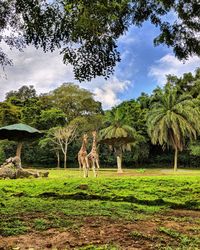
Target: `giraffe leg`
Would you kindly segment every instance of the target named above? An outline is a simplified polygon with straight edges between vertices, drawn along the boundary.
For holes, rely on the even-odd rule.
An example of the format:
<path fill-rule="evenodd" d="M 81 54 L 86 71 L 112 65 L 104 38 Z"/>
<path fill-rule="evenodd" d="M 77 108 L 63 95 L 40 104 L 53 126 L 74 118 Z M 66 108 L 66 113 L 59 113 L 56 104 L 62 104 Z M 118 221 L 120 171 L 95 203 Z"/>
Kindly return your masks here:
<path fill-rule="evenodd" d="M 80 156 L 78 156 L 78 160 L 79 168 L 80 176 L 82 176 L 82 168 L 84 173 L 83 162 L 82 157 Z"/>
<path fill-rule="evenodd" d="M 94 175 L 94 177 L 97 177 L 96 167 L 95 164 L 95 160 L 92 160 L 92 167 Z"/>
<path fill-rule="evenodd" d="M 97 174 L 98 176 L 98 172 L 99 168 L 100 168 L 98 159 L 96 159 L 96 163 L 97 169 L 96 168 Z"/>
<path fill-rule="evenodd" d="M 99 160 L 97 159 L 96 158 L 96 163 L 98 170 L 100 168 L 99 164 Z"/>
<path fill-rule="evenodd" d="M 84 174 L 84 178 L 87 178 L 88 176 L 88 167 L 86 162 L 84 162 L 83 165 Z"/>
<path fill-rule="evenodd" d="M 89 171 L 87 163 L 85 165 L 86 177 L 90 176 L 88 175 Z"/>
<path fill-rule="evenodd" d="M 81 172 L 82 167 L 81 160 L 79 156 L 78 158 L 79 169 Z"/>
<path fill-rule="evenodd" d="M 84 169 L 82 163 L 80 161 L 79 172 L 81 177 L 82 175 L 82 169 L 84 173 Z"/>
<path fill-rule="evenodd" d="M 89 166 L 90 168 L 89 164 L 89 160 L 87 156 L 85 158 L 85 162 L 86 168 L 87 178 L 89 175 Z"/>
<path fill-rule="evenodd" d="M 90 166 L 89 165 L 89 160 L 87 155 L 85 158 L 86 166 L 88 169 L 88 171 Z"/>
<path fill-rule="evenodd" d="M 88 177 L 86 175 L 86 167 L 84 163 L 83 164 L 83 168 L 84 178 Z"/>

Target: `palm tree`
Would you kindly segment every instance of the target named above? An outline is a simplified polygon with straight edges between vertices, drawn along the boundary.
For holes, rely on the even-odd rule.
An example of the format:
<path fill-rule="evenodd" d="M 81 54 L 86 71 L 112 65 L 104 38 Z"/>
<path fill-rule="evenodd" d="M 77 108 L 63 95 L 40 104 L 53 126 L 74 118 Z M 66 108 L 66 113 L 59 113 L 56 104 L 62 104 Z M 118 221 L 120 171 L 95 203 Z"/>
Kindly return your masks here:
<path fill-rule="evenodd" d="M 118 173 L 122 173 L 122 159 L 123 151 L 126 150 L 131 150 L 132 147 L 142 141 L 143 141 L 143 137 L 137 133 L 135 129 L 131 127 L 126 124 L 124 124 L 124 114 L 122 114 L 118 109 L 115 110 L 107 112 L 106 116 L 105 123 L 108 126 L 106 128 L 101 130 L 100 133 L 100 138 L 99 142 L 108 144 L 111 149 L 113 149 L 116 155 L 117 159 L 117 163 Z"/>
<path fill-rule="evenodd" d="M 152 143 L 162 145 L 164 149 L 166 146 L 171 147 L 175 150 L 174 161 L 174 171 L 178 170 L 177 169 L 177 163 L 178 151 L 182 151 L 185 144 L 186 137 L 191 140 L 196 139 L 197 135 L 200 131 L 200 111 L 198 103 L 197 105 L 198 100 L 191 97 L 191 95 L 184 94 L 180 94 L 177 88 L 167 84 L 163 90 L 160 90 L 156 97 L 152 103 L 151 109 L 148 114 L 147 119 L 148 132 L 151 138 Z"/>

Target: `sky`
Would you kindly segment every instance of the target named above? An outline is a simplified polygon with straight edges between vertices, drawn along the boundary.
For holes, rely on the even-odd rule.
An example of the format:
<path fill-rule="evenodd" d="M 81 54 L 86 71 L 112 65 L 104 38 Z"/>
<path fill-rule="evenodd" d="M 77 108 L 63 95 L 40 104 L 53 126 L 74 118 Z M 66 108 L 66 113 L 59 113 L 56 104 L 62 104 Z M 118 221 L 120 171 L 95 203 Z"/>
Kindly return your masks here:
<path fill-rule="evenodd" d="M 164 46 L 154 47 L 153 40 L 160 32 L 147 21 L 141 28 L 131 27 L 128 32 L 118 39 L 118 48 L 121 54 L 121 62 L 117 64 L 114 74 L 107 80 L 99 77 L 89 82 L 84 82 L 80 83 L 74 79 L 72 66 L 63 64 L 61 56 L 57 50 L 52 53 L 43 53 L 41 49 L 36 50 L 33 46 L 28 46 L 22 53 L 15 49 L 11 50 L 4 45 L 4 49 L 13 61 L 13 66 L 6 67 L 5 72 L 0 72 L 0 101 L 4 100 L 5 94 L 9 91 L 18 89 L 24 85 L 34 85 L 38 94 L 42 93 L 46 93 L 58 87 L 65 82 L 73 82 L 93 92 L 96 100 L 101 101 L 104 109 L 109 109 L 125 100 L 135 99 L 143 92 L 150 94 L 156 86 L 163 86 L 165 83 L 165 75 L 170 74 L 180 76 L 187 72 L 195 72 L 196 68 L 200 66 L 200 58 L 195 56 L 190 58 L 184 62 L 179 61 L 174 55 L 171 48 Z"/>

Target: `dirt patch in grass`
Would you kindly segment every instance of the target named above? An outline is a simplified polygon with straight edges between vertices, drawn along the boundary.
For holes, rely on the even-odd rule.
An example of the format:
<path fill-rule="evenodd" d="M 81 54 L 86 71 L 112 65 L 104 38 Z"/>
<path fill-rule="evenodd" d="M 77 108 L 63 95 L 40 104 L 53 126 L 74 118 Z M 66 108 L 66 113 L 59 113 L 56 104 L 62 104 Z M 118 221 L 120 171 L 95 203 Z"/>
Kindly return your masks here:
<path fill-rule="evenodd" d="M 17 249 L 17 250 L 32 249 L 44 250 L 47 249 L 58 249 L 62 250 L 67 249 L 114 249 L 135 250 L 139 249 L 143 250 L 168 249 L 181 249 L 179 250 L 189 249 L 193 250 L 200 249 L 200 243 L 198 239 L 200 238 L 200 211 L 171 210 L 164 214 L 155 215 L 146 219 L 135 221 L 114 220 L 108 217 L 93 216 L 89 216 L 82 218 L 68 218 L 74 222 L 70 227 L 52 228 L 41 231 L 32 228 L 30 232 L 24 235 L 4 237 L 0 236 L 0 250 Z M 31 218 L 37 218 L 41 220 L 42 215 L 36 213 L 27 217 Z M 104 246 L 106 248 L 100 248 L 100 246 Z"/>
<path fill-rule="evenodd" d="M 189 217 L 195 219 L 200 219 L 200 211 L 183 210 L 170 210 L 170 212 L 166 213 L 166 215 L 180 217 Z"/>

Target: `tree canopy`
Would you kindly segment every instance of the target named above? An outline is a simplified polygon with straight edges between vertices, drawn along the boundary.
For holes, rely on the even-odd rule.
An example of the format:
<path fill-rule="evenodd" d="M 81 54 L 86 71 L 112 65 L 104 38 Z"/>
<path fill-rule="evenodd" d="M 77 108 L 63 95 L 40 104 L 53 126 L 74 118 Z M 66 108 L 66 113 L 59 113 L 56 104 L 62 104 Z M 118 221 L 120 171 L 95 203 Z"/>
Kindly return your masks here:
<path fill-rule="evenodd" d="M 53 107 L 61 110 L 67 115 L 66 118 L 68 122 L 69 122 L 78 116 L 89 115 L 96 114 L 102 111 L 101 103 L 97 101 L 94 100 L 93 95 L 91 92 L 85 89 L 81 88 L 77 85 L 70 83 L 63 83 L 61 86 L 50 92 L 42 96 L 41 97 L 42 102 L 47 102 L 49 107 Z"/>
<path fill-rule="evenodd" d="M 75 78 L 81 81 L 86 80 L 90 80 L 97 76 L 109 77 L 113 72 L 116 63 L 120 61 L 120 55 L 117 49 L 117 39 L 126 32 L 131 25 L 140 27 L 145 21 L 149 20 L 152 24 L 160 29 L 160 34 L 154 40 L 155 45 L 164 44 L 172 48 L 176 56 L 180 59 L 186 59 L 192 55 L 200 55 L 200 41 L 198 35 L 200 31 L 200 12 L 199 14 L 200 4 L 198 0 L 169 0 L 123 0 L 119 1 L 113 0 L 105 0 L 101 1 L 97 0 L 54 0 L 50 1 L 30 0 L 2 0 L 0 8 L 0 65 L 4 67 L 12 63 L 2 48 L 2 44 L 5 43 L 10 47 L 15 47 L 22 50 L 24 46 L 32 44 L 37 48 L 41 47 L 45 51 L 52 51 L 58 48 L 63 55 L 63 60 L 65 64 L 69 63 L 73 66 Z M 173 12 L 174 21 L 167 16 Z"/>
<path fill-rule="evenodd" d="M 14 91 L 12 90 L 7 93 L 6 94 L 6 100 L 9 100 L 9 98 L 12 102 L 12 99 L 17 100 L 22 102 L 22 103 L 26 101 L 29 101 L 30 98 L 36 98 L 36 90 L 35 90 L 33 85 L 28 86 L 24 85 L 21 87 L 16 91 Z"/>

